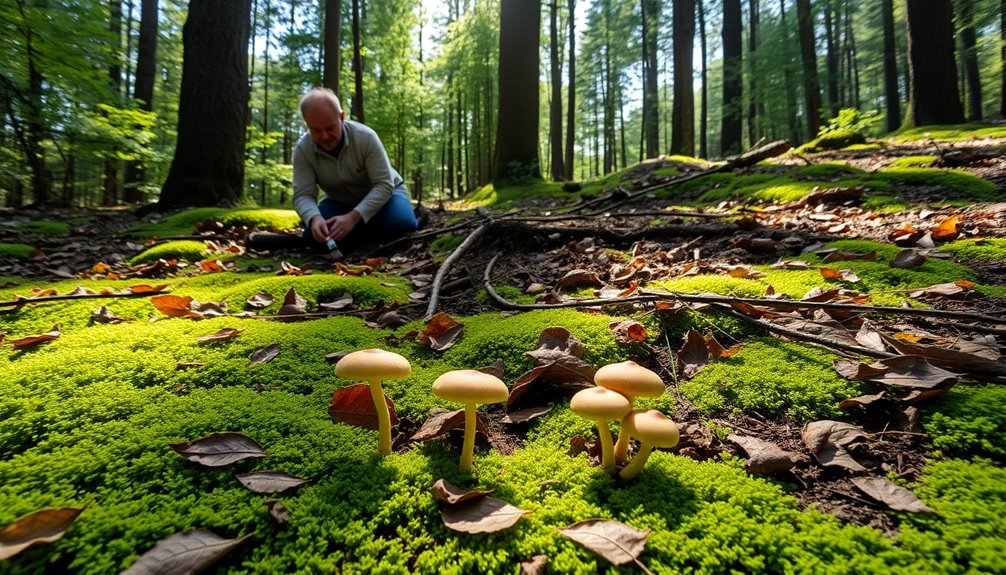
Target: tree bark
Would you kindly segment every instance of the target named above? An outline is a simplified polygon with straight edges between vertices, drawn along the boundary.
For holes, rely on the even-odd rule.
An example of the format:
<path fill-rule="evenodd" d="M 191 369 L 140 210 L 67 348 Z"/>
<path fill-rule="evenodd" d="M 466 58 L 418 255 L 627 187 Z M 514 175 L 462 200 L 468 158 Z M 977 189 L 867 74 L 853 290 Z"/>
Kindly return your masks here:
<path fill-rule="evenodd" d="M 659 113 L 658 98 L 657 37 L 659 10 L 657 0 L 640 0 L 642 20 L 642 51 L 644 71 L 643 112 L 643 134 L 645 142 L 645 154 L 649 159 L 659 156 Z"/>
<path fill-rule="evenodd" d="M 695 156 L 695 137 L 693 75 L 693 46 L 695 34 L 695 0 L 673 0 L 672 40 L 673 46 L 673 78 L 672 125 L 670 153 L 691 156 Z"/>
<path fill-rule="evenodd" d="M 133 98 L 138 101 L 139 108 L 148 112 L 153 110 L 153 106 L 158 30 L 158 0 L 142 0 L 135 76 Z M 129 162 L 125 165 L 123 199 L 127 202 L 142 202 L 145 198 L 140 186 L 145 178 L 145 168 L 139 162 Z"/>
<path fill-rule="evenodd" d="M 1006 0 L 1001 0 L 1000 5 L 1000 33 L 1001 55 L 1001 64 L 1002 68 L 1001 75 L 1000 116 L 1006 117 Z"/>
<path fill-rule="evenodd" d="M 721 133 L 721 155 L 725 156 L 741 152 L 743 127 L 742 123 L 743 89 L 742 64 L 742 9 L 740 0 L 723 0 L 723 27 L 722 31 L 723 53 L 723 73 Z"/>
<path fill-rule="evenodd" d="M 46 134 L 44 114 L 42 109 L 43 95 L 43 76 L 38 67 L 38 57 L 34 45 L 35 37 L 32 30 L 28 28 L 24 2 L 19 0 L 18 5 L 24 22 L 25 48 L 27 58 L 28 82 L 26 109 L 26 132 L 23 146 L 32 174 L 32 183 L 33 203 L 40 206 L 50 205 L 52 193 L 52 175 L 46 164 L 45 153 L 42 144 Z M 48 9 L 45 0 L 35 0 L 35 4 L 42 10 Z"/>
<path fill-rule="evenodd" d="M 749 73 L 747 121 L 749 142 L 753 145 L 758 139 L 757 123 L 761 101 L 757 89 L 757 73 L 756 66 L 757 62 L 755 56 L 758 46 L 758 40 L 760 13 L 759 0 L 749 0 L 748 54 L 748 67 Z"/>
<path fill-rule="evenodd" d="M 964 115 L 957 84 L 957 74 L 954 56 L 954 35 L 951 0 L 907 0 L 907 26 L 910 87 L 909 94 L 909 112 L 906 122 L 906 126 L 919 126 L 935 124 L 952 124 L 964 122 Z"/>
<path fill-rule="evenodd" d="M 357 122 L 365 123 L 364 108 L 363 81 L 363 69 L 361 42 L 362 42 L 361 35 L 360 0 L 352 0 L 352 16 L 353 50 L 354 94 L 352 106 L 352 116 Z"/>
<path fill-rule="evenodd" d="M 341 94 L 340 85 L 341 57 L 341 0 L 325 0 L 324 35 L 323 80 L 323 86 L 330 89 L 337 94 Z"/>
<path fill-rule="evenodd" d="M 495 181 L 501 181 L 515 175 L 537 178 L 541 177 L 538 155 L 539 92 L 538 88 L 540 11 L 538 0 L 502 0 L 500 10 L 500 25 L 499 86 L 508 96 L 500 97 L 496 151 L 497 155 Z"/>
<path fill-rule="evenodd" d="M 820 127 L 820 112 L 822 107 L 820 85 L 818 77 L 812 13 L 809 0 L 796 0 L 799 37 L 799 41 L 801 49 L 801 58 L 804 81 L 805 111 L 807 122 L 807 131 L 808 139 L 812 140 L 816 137 Z"/>
<path fill-rule="evenodd" d="M 832 0 L 827 0 L 824 4 L 824 19 L 826 38 L 826 59 L 827 81 L 828 103 L 831 117 L 837 116 L 840 107 L 839 88 L 838 82 L 839 72 L 839 63 L 838 52 L 835 44 L 836 30 L 833 24 L 833 18 L 834 12 L 832 8 Z"/>
<path fill-rule="evenodd" d="M 575 14 L 576 0 L 568 0 L 569 44 L 568 60 L 567 99 L 567 115 L 564 172 L 565 181 L 573 181 L 573 176 L 575 129 L 576 76 L 575 67 L 576 54 L 575 49 Z"/>
<path fill-rule="evenodd" d="M 558 31 L 558 0 L 552 0 L 550 7 L 550 68 L 551 90 L 550 115 L 550 172 L 552 181 L 560 181 L 564 179 L 565 175 L 563 156 L 562 105 L 562 80 Z M 576 16 L 570 14 L 571 18 Z"/>
<path fill-rule="evenodd" d="M 108 68 L 108 77 L 111 92 L 117 97 L 121 91 L 121 66 L 119 62 L 122 36 L 122 11 L 121 0 L 109 0 L 109 22 L 108 29 L 113 42 L 111 63 Z M 107 156 L 103 161 L 102 198 L 102 206 L 114 206 L 118 200 L 118 160 Z"/>
<path fill-rule="evenodd" d="M 884 53 L 883 57 L 884 67 L 885 101 L 887 131 L 892 132 L 898 129 L 901 123 L 900 104 L 900 97 L 898 87 L 897 57 L 895 46 L 895 39 L 893 5 L 893 0 L 882 0 L 881 8 L 882 20 Z"/>
<path fill-rule="evenodd" d="M 192 206 L 233 205 L 244 196 L 243 183 L 246 134 L 249 95 L 247 45 L 250 32 L 249 20 L 251 0 L 191 0 L 183 33 L 184 59 L 179 101 L 177 145 L 169 173 L 160 193 L 160 204 L 166 206 Z"/>
<path fill-rule="evenodd" d="M 959 13 L 961 42 L 962 41 L 965 83 L 968 101 L 967 117 L 969 121 L 981 121 L 983 116 L 982 109 L 982 88 L 978 63 L 976 30 L 974 24 L 974 8 L 972 2 L 968 0 L 957 3 Z"/>
<path fill-rule="evenodd" d="M 708 159 L 708 67 L 707 63 L 708 55 L 705 23 L 704 0 L 697 0 L 698 33 L 700 39 L 701 81 L 700 108 L 699 137 L 700 142 L 699 153 L 700 157 Z"/>

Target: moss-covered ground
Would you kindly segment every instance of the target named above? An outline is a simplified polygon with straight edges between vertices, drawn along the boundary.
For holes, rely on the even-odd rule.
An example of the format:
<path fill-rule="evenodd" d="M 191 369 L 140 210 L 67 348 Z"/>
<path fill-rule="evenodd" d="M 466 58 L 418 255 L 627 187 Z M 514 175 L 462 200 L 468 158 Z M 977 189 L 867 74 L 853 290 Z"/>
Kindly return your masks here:
<path fill-rule="evenodd" d="M 375 432 L 331 422 L 326 410 L 336 389 L 359 382 L 337 378 L 327 354 L 376 346 L 392 349 L 410 359 L 413 373 L 383 385 L 405 427 L 414 429 L 434 407 L 457 408 L 431 395 L 431 382 L 447 370 L 480 367 L 502 360 L 508 386 L 534 365 L 527 354 L 547 326 L 566 326 L 584 345 L 583 359 L 594 367 L 656 351 L 677 349 L 687 328 L 710 331 L 745 344 L 735 356 L 716 360 L 688 381 L 664 373 L 672 392 L 640 404 L 671 414 L 684 403 L 722 438 L 729 432 L 721 419 L 747 413 L 794 422 L 847 417 L 836 403 L 869 390 L 838 375 L 831 365 L 837 355 L 809 345 L 765 337 L 735 319 L 690 312 L 667 317 L 636 315 L 651 331 L 645 346 L 619 344 L 608 324 L 623 316 L 573 310 L 546 310 L 509 314 L 485 310 L 455 317 L 466 325 L 464 334 L 451 349 L 435 353 L 407 335 L 424 326 L 419 319 L 397 328 L 376 328 L 355 315 L 287 322 L 252 317 L 166 318 L 144 297 L 47 302 L 0 316 L 0 496 L 0 527 L 43 507 L 82 507 L 86 509 L 64 538 L 0 562 L 0 574 L 119 573 L 158 541 L 176 532 L 206 527 L 226 537 L 252 536 L 210 570 L 217 573 L 519 573 L 521 561 L 546 554 L 550 573 L 635 573 L 638 566 L 616 567 L 562 536 L 556 529 L 590 518 L 614 519 L 650 532 L 641 560 L 653 573 L 1006 573 L 1006 408 L 1002 386 L 957 385 L 948 395 L 921 406 L 926 454 L 919 473 L 901 482 L 936 513 L 893 513 L 896 532 L 852 525 L 799 501 L 790 480 L 750 475 L 728 451 L 699 462 L 676 452 L 656 451 L 636 482 L 620 482 L 567 450 L 574 435 L 593 437 L 593 424 L 573 414 L 560 397 L 548 414 L 510 432 L 516 439 L 509 454 L 479 447 L 473 476 L 459 472 L 457 442 L 443 437 L 378 456 Z M 782 270 L 754 265 L 765 277 L 745 279 L 710 274 L 650 282 L 648 288 L 761 297 L 769 287 L 797 298 L 817 287 L 834 287 L 816 269 L 824 265 L 853 270 L 860 281 L 844 286 L 873 294 L 871 304 L 901 305 L 907 290 L 978 276 L 962 262 L 1001 260 L 1006 244 L 993 238 L 960 240 L 941 246 L 954 260 L 932 259 L 909 271 L 887 265 L 900 249 L 877 241 L 841 240 L 826 246 L 853 252 L 876 252 L 878 259 L 823 263 L 815 253 L 792 257 L 810 263 L 812 270 Z M 350 277 L 318 272 L 302 276 L 224 272 L 144 280 L 64 280 L 49 282 L 14 276 L 0 277 L 0 302 L 42 287 L 64 294 L 79 286 L 117 291 L 138 284 L 163 284 L 173 293 L 204 302 L 225 302 L 231 315 L 248 310 L 245 301 L 263 291 L 277 300 L 258 313 L 274 315 L 290 287 L 304 298 L 309 312 L 349 291 L 357 307 L 410 303 L 410 278 L 386 274 Z M 831 186 L 857 182 L 889 193 L 927 169 L 914 162 L 874 175 L 836 164 L 794 168 L 782 183 L 776 166 L 720 181 L 721 187 L 691 190 L 705 201 L 734 196 L 792 199 L 814 182 Z M 429 488 L 440 477 L 464 487 L 496 488 L 495 496 L 530 512 L 511 529 L 494 535 L 465 535 L 446 529 Z M 130 230 L 138 238 L 190 235 L 201 222 L 281 230 L 295 225 L 285 212 L 194 210 Z M 167 446 L 223 431 L 244 433 L 260 442 L 269 456 L 211 470 L 186 461 Z M 271 468 L 312 480 L 308 484 L 276 496 L 256 495 L 235 481 L 234 474 Z M 181 241 L 157 245 L 132 263 L 171 257 L 196 261 L 208 257 L 204 243 Z M 985 197 L 969 176 L 934 170 L 924 175 Z M 52 341 L 17 351 L 9 342 L 51 330 L 56 323 L 62 334 Z M 266 499 L 277 499 L 291 511 L 290 525 L 279 525 L 270 517 Z M 242 330 L 237 338 L 206 345 L 196 340 L 226 327 Z M 278 342 L 281 352 L 268 363 L 249 364 L 251 353 Z M 127 322 L 95 324 L 92 312 L 102 304 Z M 532 301 L 515 287 L 500 285 L 498 291 L 513 301 Z M 447 236 L 426 253 L 449 251 L 460 239 Z M 484 290 L 473 298 L 487 310 Z"/>

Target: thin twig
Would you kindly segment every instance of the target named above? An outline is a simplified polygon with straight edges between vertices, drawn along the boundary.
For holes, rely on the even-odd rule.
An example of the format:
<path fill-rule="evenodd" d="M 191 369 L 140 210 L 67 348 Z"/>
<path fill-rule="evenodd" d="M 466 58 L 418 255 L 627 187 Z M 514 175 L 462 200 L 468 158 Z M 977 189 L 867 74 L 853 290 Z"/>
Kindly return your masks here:
<path fill-rule="evenodd" d="M 92 294 L 61 295 L 34 297 L 30 298 L 21 296 L 14 300 L 0 302 L 0 307 L 13 307 L 20 308 L 28 304 L 47 303 L 45 302 L 81 299 L 122 298 L 137 297 L 146 297 L 166 293 L 170 290 L 153 291 L 136 293 L 128 292 L 109 294 L 102 293 Z"/>
<path fill-rule="evenodd" d="M 493 224 L 492 219 L 484 223 L 469 234 L 467 238 L 461 243 L 441 265 L 435 276 L 430 294 L 430 299 L 425 317 L 427 321 L 435 314 L 439 300 L 439 295 L 448 272 L 453 265 L 469 248 L 475 244 L 478 240 Z"/>

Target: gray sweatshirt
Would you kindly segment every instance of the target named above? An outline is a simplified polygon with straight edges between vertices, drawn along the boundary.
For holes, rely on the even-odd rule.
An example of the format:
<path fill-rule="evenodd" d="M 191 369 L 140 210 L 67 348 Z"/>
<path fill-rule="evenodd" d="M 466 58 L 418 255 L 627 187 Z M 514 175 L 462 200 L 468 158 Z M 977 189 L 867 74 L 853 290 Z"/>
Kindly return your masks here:
<path fill-rule="evenodd" d="M 305 225 L 309 225 L 311 218 L 320 214 L 317 201 L 318 187 L 334 201 L 346 204 L 355 204 L 355 209 L 366 223 L 379 211 L 390 198 L 394 189 L 403 183 L 402 177 L 391 165 L 383 145 L 375 131 L 365 125 L 346 119 L 343 129 L 342 141 L 332 155 L 314 145 L 309 133 L 302 136 L 293 152 L 293 206 Z"/>

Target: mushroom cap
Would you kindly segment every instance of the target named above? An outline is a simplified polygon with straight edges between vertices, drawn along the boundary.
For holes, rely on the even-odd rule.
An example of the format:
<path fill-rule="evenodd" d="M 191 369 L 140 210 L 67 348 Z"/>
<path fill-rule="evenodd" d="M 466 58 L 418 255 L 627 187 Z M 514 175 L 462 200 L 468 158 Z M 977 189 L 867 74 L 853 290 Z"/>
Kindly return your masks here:
<path fill-rule="evenodd" d="M 677 445 L 679 438 L 679 430 L 674 421 L 658 410 L 632 410 L 622 421 L 623 428 L 629 435 L 638 439 L 642 442 L 651 444 L 655 447 L 669 448 Z"/>
<path fill-rule="evenodd" d="M 570 401 L 570 406 L 573 412 L 580 416 L 593 421 L 605 421 L 622 419 L 630 410 L 632 406 L 628 398 L 614 391 L 601 387 L 592 387 L 577 392 Z"/>
<path fill-rule="evenodd" d="M 444 400 L 465 403 L 472 402 L 480 404 L 505 402 L 510 394 L 505 382 L 494 376 L 477 370 L 470 369 L 449 371 L 439 376 L 434 382 L 432 388 L 434 395 Z"/>
<path fill-rule="evenodd" d="M 629 398 L 640 397 L 657 397 L 664 393 L 664 384 L 658 374 L 630 360 L 603 366 L 595 373 L 594 380 L 597 385 L 617 392 Z"/>
<path fill-rule="evenodd" d="M 356 379 L 375 379 L 398 378 L 411 374 L 411 365 L 405 357 L 393 352 L 375 348 L 355 351 L 348 354 L 339 360 L 335 367 L 335 374 L 341 377 Z"/>

